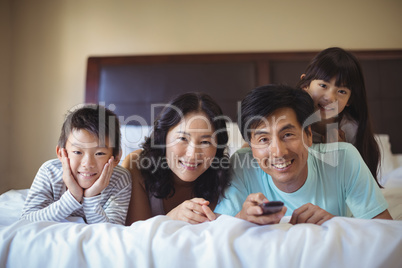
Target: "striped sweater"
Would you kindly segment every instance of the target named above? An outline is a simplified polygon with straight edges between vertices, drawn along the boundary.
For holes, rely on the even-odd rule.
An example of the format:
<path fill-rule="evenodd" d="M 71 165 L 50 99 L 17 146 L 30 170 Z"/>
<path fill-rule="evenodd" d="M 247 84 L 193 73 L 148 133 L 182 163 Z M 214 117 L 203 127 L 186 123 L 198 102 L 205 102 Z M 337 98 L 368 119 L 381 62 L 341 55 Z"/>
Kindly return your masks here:
<path fill-rule="evenodd" d="M 129 171 L 119 165 L 115 167 L 108 186 L 99 195 L 92 197 L 83 197 L 82 204 L 77 201 L 66 187 L 62 177 L 63 173 L 62 164 L 57 158 L 46 162 L 41 166 L 33 182 L 26 199 L 21 217 L 21 219 L 27 219 L 33 221 L 62 221 L 70 216 L 77 217 L 82 217 L 88 224 L 104 222 L 108 222 L 118 224 L 124 224 L 126 219 L 127 211 L 131 196 L 132 183 Z"/>

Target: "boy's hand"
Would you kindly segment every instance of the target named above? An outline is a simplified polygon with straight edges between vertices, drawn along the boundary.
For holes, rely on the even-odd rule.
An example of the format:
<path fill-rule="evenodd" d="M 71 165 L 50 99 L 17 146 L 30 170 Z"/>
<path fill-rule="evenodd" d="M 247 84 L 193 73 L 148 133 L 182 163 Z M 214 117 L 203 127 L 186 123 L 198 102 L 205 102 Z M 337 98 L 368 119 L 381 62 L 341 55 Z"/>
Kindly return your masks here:
<path fill-rule="evenodd" d="M 253 193 L 248 196 L 246 200 L 243 204 L 242 210 L 235 216 L 248 221 L 254 223 L 261 225 L 271 224 L 275 224 L 280 222 L 281 218 L 285 215 L 287 208 L 283 206 L 282 210 L 276 213 L 267 215 L 263 215 L 263 209 L 259 205 L 264 202 L 266 202 L 269 200 L 261 193 Z"/>
<path fill-rule="evenodd" d="M 87 197 L 92 197 L 97 195 L 101 193 L 108 185 L 110 181 L 111 176 L 113 172 L 114 167 L 113 163 L 114 159 L 113 155 L 105 165 L 100 176 L 91 187 L 90 187 L 84 191 L 84 196 Z"/>
<path fill-rule="evenodd" d="M 81 203 L 82 201 L 83 193 L 83 189 L 81 188 L 72 174 L 70 166 L 70 164 L 66 149 L 62 147 L 61 152 L 62 156 L 63 180 L 70 192 L 77 201 Z"/>

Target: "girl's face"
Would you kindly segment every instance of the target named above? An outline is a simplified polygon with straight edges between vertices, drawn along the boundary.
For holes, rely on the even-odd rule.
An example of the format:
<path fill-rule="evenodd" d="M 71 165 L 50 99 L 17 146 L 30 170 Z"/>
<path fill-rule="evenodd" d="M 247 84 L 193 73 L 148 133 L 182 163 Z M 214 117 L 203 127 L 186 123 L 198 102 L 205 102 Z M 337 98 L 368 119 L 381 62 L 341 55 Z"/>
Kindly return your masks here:
<path fill-rule="evenodd" d="M 214 136 L 214 128 L 207 116 L 203 113 L 195 112 L 186 115 L 178 124 L 170 129 L 166 138 L 166 155 L 168 166 L 179 179 L 186 182 L 190 182 L 194 181 L 204 172 L 209 168 L 217 151 L 217 139 L 215 134 Z"/>
<path fill-rule="evenodd" d="M 314 102 L 316 111 L 320 109 L 321 119 L 335 119 L 336 116 L 343 111 L 345 107 L 349 105 L 348 102 L 350 98 L 351 94 L 351 90 L 346 87 L 337 87 L 335 84 L 335 78 L 333 78 L 329 81 L 319 80 L 315 80 L 311 81 L 310 85 L 302 89 L 308 92 L 311 96 Z"/>

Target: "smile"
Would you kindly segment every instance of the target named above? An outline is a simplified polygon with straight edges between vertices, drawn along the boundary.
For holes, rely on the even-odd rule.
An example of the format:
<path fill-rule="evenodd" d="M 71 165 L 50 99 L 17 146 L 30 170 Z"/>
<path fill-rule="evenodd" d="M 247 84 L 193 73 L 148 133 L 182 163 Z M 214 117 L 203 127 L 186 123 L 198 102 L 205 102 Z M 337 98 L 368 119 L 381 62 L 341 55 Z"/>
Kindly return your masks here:
<path fill-rule="evenodd" d="M 334 110 L 336 108 L 329 106 L 331 105 L 322 106 L 324 105 L 319 104 L 318 105 L 321 110 L 330 111 Z"/>
<path fill-rule="evenodd" d="M 84 173 L 80 172 L 79 174 L 84 177 L 91 177 L 96 175 L 96 173 Z"/>
<path fill-rule="evenodd" d="M 290 160 L 282 163 L 270 164 L 277 169 L 285 169 L 290 166 L 293 162 L 293 160 Z"/>
<path fill-rule="evenodd" d="M 179 161 L 185 168 L 190 169 L 194 169 L 198 167 L 201 163 L 189 163 L 181 161 Z"/>

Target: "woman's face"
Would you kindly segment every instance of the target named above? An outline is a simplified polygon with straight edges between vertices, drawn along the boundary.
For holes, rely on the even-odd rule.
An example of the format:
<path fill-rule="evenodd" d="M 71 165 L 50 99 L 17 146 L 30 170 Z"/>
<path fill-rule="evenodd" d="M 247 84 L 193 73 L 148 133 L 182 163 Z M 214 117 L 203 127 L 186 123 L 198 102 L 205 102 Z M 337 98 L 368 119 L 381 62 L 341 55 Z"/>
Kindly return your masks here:
<path fill-rule="evenodd" d="M 320 110 L 320 114 L 322 119 L 332 119 L 342 112 L 348 104 L 351 94 L 351 90 L 346 87 L 337 87 L 335 84 L 335 78 L 333 78 L 329 81 L 319 80 L 315 80 L 311 81 L 310 85 L 303 89 L 308 92 L 314 101 L 315 106 L 316 110 Z"/>
<path fill-rule="evenodd" d="M 193 182 L 204 172 L 210 167 L 211 163 L 217 152 L 217 139 L 214 133 L 215 130 L 208 118 L 204 113 L 194 112 L 186 115 L 177 125 L 172 127 L 168 132 L 166 139 L 166 155 L 168 166 L 179 179 L 186 182 Z"/>

